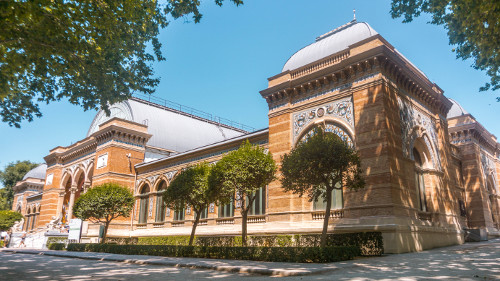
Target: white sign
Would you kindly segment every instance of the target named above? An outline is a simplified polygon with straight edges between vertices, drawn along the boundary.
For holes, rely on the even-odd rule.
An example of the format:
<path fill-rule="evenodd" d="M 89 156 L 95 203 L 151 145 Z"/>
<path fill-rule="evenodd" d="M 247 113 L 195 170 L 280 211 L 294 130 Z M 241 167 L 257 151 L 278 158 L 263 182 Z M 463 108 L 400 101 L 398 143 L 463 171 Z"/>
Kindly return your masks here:
<path fill-rule="evenodd" d="M 46 185 L 51 185 L 53 181 L 53 176 L 54 176 L 52 172 L 51 174 L 47 175 L 46 181 Z"/>
<path fill-rule="evenodd" d="M 104 154 L 99 156 L 97 162 L 97 169 L 102 168 L 107 166 L 108 154 L 106 153 Z"/>
<path fill-rule="evenodd" d="M 68 240 L 78 240 L 79 242 L 81 232 L 82 220 L 80 219 L 71 219 L 69 223 L 69 229 Z"/>

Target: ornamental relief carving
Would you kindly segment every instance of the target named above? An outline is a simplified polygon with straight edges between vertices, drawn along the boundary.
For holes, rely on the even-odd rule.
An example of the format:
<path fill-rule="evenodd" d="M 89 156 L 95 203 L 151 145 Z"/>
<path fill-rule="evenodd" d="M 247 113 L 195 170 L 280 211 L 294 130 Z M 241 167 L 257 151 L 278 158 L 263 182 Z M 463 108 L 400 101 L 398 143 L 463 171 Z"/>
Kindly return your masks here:
<path fill-rule="evenodd" d="M 294 114 L 292 119 L 293 125 L 293 142 L 295 143 L 303 131 L 303 129 L 316 120 L 326 117 L 332 117 L 343 120 L 349 125 L 352 130 L 354 129 L 353 106 L 352 97 L 348 97 L 339 100 L 318 106 L 314 108 L 305 110 Z"/>
<path fill-rule="evenodd" d="M 414 146 L 414 143 L 417 138 L 422 137 L 429 152 L 432 162 L 434 168 L 441 170 L 441 164 L 438 149 L 438 140 L 434 121 L 430 117 L 430 116 L 416 108 L 409 102 L 398 96 L 398 103 L 401 125 L 402 149 L 405 157 L 412 159 L 412 154 L 411 152 Z"/>
<path fill-rule="evenodd" d="M 483 151 L 481 153 L 481 157 L 482 173 L 485 183 L 489 180 L 490 176 L 493 182 L 494 187 L 493 185 L 494 190 L 498 193 L 500 192 L 499 189 L 497 180 L 497 175 L 495 163 L 493 159 L 487 154 Z"/>

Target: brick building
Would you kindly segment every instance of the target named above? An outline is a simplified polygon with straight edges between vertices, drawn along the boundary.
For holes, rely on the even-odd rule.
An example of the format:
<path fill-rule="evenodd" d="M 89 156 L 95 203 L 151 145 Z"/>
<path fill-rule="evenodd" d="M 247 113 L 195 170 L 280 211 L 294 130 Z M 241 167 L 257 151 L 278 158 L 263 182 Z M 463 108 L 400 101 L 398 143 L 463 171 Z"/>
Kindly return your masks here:
<path fill-rule="evenodd" d="M 189 234 L 194 216 L 189 207 L 179 212 L 162 207 L 161 194 L 180 170 L 201 161 L 216 162 L 227 152 L 237 148 L 246 139 L 269 150 L 278 164 L 282 155 L 289 152 L 314 126 L 321 126 L 355 146 L 361 157 L 367 186 L 355 192 L 345 189 L 335 192 L 329 228 L 330 232 L 382 231 L 387 253 L 397 253 L 463 243 L 465 229 L 479 229 L 486 235 L 499 235 L 500 211 L 499 202 L 500 146 L 495 138 L 456 102 L 445 97 L 442 90 L 371 27 L 366 23 L 354 20 L 319 37 L 315 41 L 292 55 L 279 74 L 269 78 L 269 87 L 259 92 L 269 105 L 269 128 L 256 131 L 191 110 L 181 110 L 173 104 L 136 98 L 112 106 L 110 117 L 101 111 L 96 115 L 86 138 L 68 147 L 56 147 L 44 158 L 47 164 L 42 191 L 36 195 L 39 201 L 36 224 L 31 231 L 42 230 L 51 219 L 61 217 L 64 222 L 72 217 L 72 207 L 79 194 L 98 184 L 113 181 L 130 187 L 137 199 L 130 218 L 116 221 L 108 232 L 110 236 L 129 237 Z M 283 191 L 278 180 L 260 190 L 249 219 L 249 234 L 321 233 L 324 215 L 323 202 L 314 202 Z M 240 201 L 223 206 L 210 205 L 203 215 L 201 225 L 197 230 L 198 235 L 238 235 L 241 229 Z M 98 236 L 98 226 L 86 223 L 82 235 L 88 240 Z M 17 192 L 14 201 L 21 200 L 22 192 Z M 27 215 L 27 203 L 20 210 Z"/>

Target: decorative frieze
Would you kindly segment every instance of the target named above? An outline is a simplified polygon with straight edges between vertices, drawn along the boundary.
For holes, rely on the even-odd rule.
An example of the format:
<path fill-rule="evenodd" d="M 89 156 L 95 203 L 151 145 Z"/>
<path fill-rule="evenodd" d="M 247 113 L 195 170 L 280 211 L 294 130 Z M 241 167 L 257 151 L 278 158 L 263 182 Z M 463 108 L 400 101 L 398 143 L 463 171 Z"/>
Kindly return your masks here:
<path fill-rule="evenodd" d="M 414 143 L 417 138 L 422 137 L 424 141 L 431 158 L 433 166 L 436 169 L 441 170 L 441 163 L 438 151 L 438 140 L 435 126 L 435 122 L 431 119 L 429 115 L 416 108 L 408 101 L 398 96 L 398 103 L 400 116 L 401 126 L 402 148 L 404 156 L 408 158 L 413 159 L 412 153 L 411 153 L 414 146 Z"/>
<path fill-rule="evenodd" d="M 304 128 L 306 128 L 309 124 L 313 123 L 317 120 L 329 117 L 335 119 L 339 119 L 343 121 L 353 130 L 354 129 L 353 106 L 352 97 L 348 97 L 339 100 L 321 105 L 314 108 L 305 110 L 294 114 L 292 119 L 293 125 L 293 141 L 295 143 L 302 133 Z M 338 127 L 328 123 L 329 127 L 326 128 L 335 133 L 345 140 L 349 140 L 352 145 L 352 139 L 346 132 Z"/>

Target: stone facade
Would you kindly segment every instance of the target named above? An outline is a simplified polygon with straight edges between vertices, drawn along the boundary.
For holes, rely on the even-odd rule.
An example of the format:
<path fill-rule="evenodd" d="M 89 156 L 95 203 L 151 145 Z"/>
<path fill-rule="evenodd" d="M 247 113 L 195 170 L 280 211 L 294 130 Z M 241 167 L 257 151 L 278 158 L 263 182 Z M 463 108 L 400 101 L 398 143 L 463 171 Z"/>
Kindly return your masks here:
<path fill-rule="evenodd" d="M 164 156 L 146 162 L 147 142 L 153 136 L 150 124 L 128 121 L 119 116 L 92 126 L 91 133 L 88 137 L 68 147 L 55 147 L 46 158 L 48 168 L 40 204 L 38 226 L 41 230 L 53 217 L 71 218 L 73 205 L 79 194 L 96 185 L 107 182 L 117 182 L 129 187 L 137 199 L 130 217 L 115 221 L 109 231 L 109 236 L 128 237 L 171 235 L 189 235 L 195 213 L 187 206 L 181 211 L 161 208 L 161 194 L 178 172 L 191 165 L 201 162 L 215 163 L 228 151 L 236 149 L 245 140 L 268 149 L 279 166 L 282 155 L 287 153 L 316 126 L 322 126 L 356 148 L 361 158 L 367 187 L 354 192 L 345 187 L 337 196 L 337 204 L 331 213 L 329 232 L 382 231 L 386 253 L 398 253 L 463 243 L 465 229 L 484 229 L 490 236 L 499 235 L 500 219 L 500 146 L 495 138 L 469 114 L 447 117 L 451 107 L 459 106 L 444 96 L 442 90 L 370 27 L 367 35 L 337 52 L 308 63 L 307 57 L 291 58 L 287 64 L 295 67 L 270 78 L 268 88 L 259 92 L 269 105 L 269 128 L 237 136 L 184 151 L 156 147 Z M 248 234 L 320 233 L 325 212 L 316 203 L 283 191 L 278 179 L 262 190 L 260 204 L 249 218 Z M 237 197 L 232 206 L 210 205 L 197 230 L 197 235 L 238 235 L 242 228 Z M 360 24 L 354 21 L 320 37 L 317 41 L 341 38 L 341 32 L 356 31 Z M 99 233 L 97 225 L 89 225 L 82 234 L 87 239 L 95 239 Z M 297 66 L 299 59 L 307 63 Z"/>

